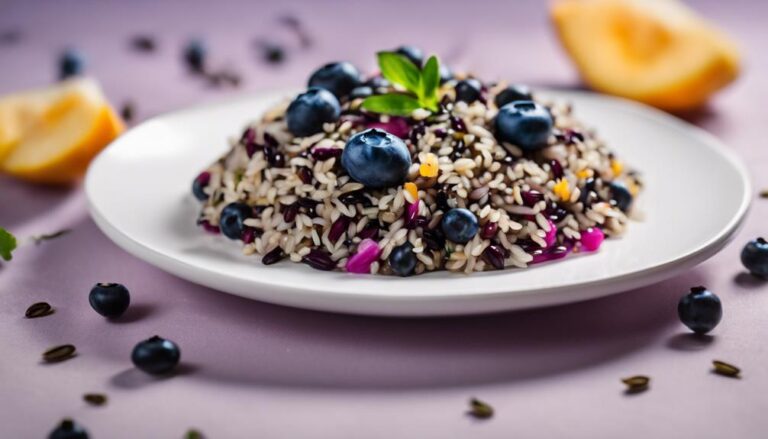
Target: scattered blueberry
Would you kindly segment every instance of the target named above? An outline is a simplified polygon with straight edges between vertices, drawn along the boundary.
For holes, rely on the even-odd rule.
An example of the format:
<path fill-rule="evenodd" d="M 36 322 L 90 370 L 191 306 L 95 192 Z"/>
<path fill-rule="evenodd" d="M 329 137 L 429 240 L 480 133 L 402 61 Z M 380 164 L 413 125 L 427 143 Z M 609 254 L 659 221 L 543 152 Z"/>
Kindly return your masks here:
<path fill-rule="evenodd" d="M 528 101 L 532 100 L 531 90 L 526 86 L 522 85 L 509 85 L 498 93 L 493 100 L 498 109 L 514 101 Z"/>
<path fill-rule="evenodd" d="M 413 252 L 413 245 L 407 242 L 394 248 L 389 257 L 389 264 L 394 273 L 400 276 L 407 276 L 411 275 L 417 264 L 417 260 L 416 256 Z"/>
<path fill-rule="evenodd" d="M 286 118 L 289 131 L 294 135 L 299 137 L 303 137 L 312 135 L 322 131 L 324 123 L 335 122 L 339 119 L 341 111 L 340 104 L 337 98 L 330 92 L 322 88 L 312 88 L 299 95 L 292 101 L 287 110 Z"/>
<path fill-rule="evenodd" d="M 210 197 L 204 192 L 205 187 L 209 184 L 210 180 L 210 172 L 202 172 L 193 180 L 192 189 L 193 195 L 200 201 L 205 201 Z"/>
<path fill-rule="evenodd" d="M 452 70 L 445 64 L 440 64 L 439 67 L 440 84 L 444 84 L 446 82 L 454 78 Z"/>
<path fill-rule="evenodd" d="M 609 187 L 611 195 L 611 199 L 619 209 L 625 212 L 629 210 L 632 204 L 633 197 L 628 188 L 622 183 L 614 181 L 609 183 Z"/>
<path fill-rule="evenodd" d="M 414 64 L 418 67 L 422 67 L 424 56 L 423 52 L 420 48 L 413 46 L 407 45 L 403 45 L 394 50 L 394 54 L 395 53 L 405 56 L 407 58 Z"/>
<path fill-rule="evenodd" d="M 128 290 L 124 285 L 117 283 L 97 283 L 91 290 L 89 294 L 89 302 L 92 308 L 98 313 L 105 317 L 112 318 L 116 318 L 122 315 L 128 309 L 130 302 L 130 295 Z"/>
<path fill-rule="evenodd" d="M 184 49 L 184 55 L 183 53 L 184 60 L 190 70 L 196 73 L 200 73 L 204 71 L 207 52 L 206 48 L 201 40 L 191 40 Z"/>
<path fill-rule="evenodd" d="M 764 238 L 760 237 L 746 244 L 741 253 L 741 260 L 743 265 L 754 275 L 763 278 L 768 278 L 768 243 Z"/>
<path fill-rule="evenodd" d="M 373 95 L 374 91 L 371 87 L 367 86 L 358 86 L 352 90 L 349 96 L 351 100 L 352 99 L 364 98 Z"/>
<path fill-rule="evenodd" d="M 263 41 L 260 45 L 261 50 L 263 59 L 267 62 L 271 64 L 279 64 L 285 60 L 285 50 L 280 44 L 273 42 L 267 41 Z"/>
<path fill-rule="evenodd" d="M 181 356 L 180 349 L 174 342 L 167 340 L 156 335 L 148 339 L 138 343 L 134 348 L 132 352 L 131 359 L 134 365 L 141 370 L 149 374 L 155 375 L 159 375 L 167 373 L 174 369 L 178 364 Z"/>
<path fill-rule="evenodd" d="M 308 83 L 309 87 L 318 87 L 323 88 L 331 92 L 339 99 L 349 95 L 350 92 L 361 83 L 359 70 L 348 62 L 333 62 L 325 65 L 316 70 L 311 76 Z"/>
<path fill-rule="evenodd" d="M 55 429 L 50 432 L 48 439 L 88 439 L 89 437 L 87 431 L 70 419 L 63 419 Z"/>
<path fill-rule="evenodd" d="M 715 328 L 722 318 L 722 307 L 720 299 L 713 293 L 702 286 L 692 288 L 689 294 L 682 297 L 678 304 L 678 314 L 680 319 L 689 329 L 698 334 L 704 334 Z"/>
<path fill-rule="evenodd" d="M 411 163 L 410 152 L 401 138 L 382 130 L 372 128 L 356 134 L 349 139 L 343 151 L 341 161 L 342 166 L 353 179 L 370 188 L 392 187 L 403 183 L 407 176 Z"/>
<path fill-rule="evenodd" d="M 455 85 L 456 99 L 458 101 L 462 101 L 468 103 L 472 103 L 476 101 L 481 97 L 482 85 L 478 80 L 472 78 L 460 81 Z"/>
<path fill-rule="evenodd" d="M 225 236 L 233 240 L 241 239 L 243 233 L 245 229 L 244 221 L 252 216 L 253 211 L 251 207 L 244 203 L 235 202 L 229 204 L 222 210 L 219 223 L 221 231 Z"/>
<path fill-rule="evenodd" d="M 456 243 L 464 244 L 471 240 L 477 234 L 479 227 L 477 218 L 472 212 L 467 209 L 461 208 L 453 208 L 444 214 L 441 224 L 441 227 L 447 239 Z"/>
<path fill-rule="evenodd" d="M 59 79 L 66 79 L 73 76 L 81 75 L 85 69 L 85 60 L 81 53 L 73 49 L 68 49 L 61 54 L 58 62 L 59 72 Z"/>
<path fill-rule="evenodd" d="M 495 128 L 499 140 L 513 144 L 527 151 L 537 150 L 545 146 L 551 133 L 553 125 L 552 116 L 546 108 L 539 104 L 532 101 L 516 101 L 501 107 L 495 119 Z"/>

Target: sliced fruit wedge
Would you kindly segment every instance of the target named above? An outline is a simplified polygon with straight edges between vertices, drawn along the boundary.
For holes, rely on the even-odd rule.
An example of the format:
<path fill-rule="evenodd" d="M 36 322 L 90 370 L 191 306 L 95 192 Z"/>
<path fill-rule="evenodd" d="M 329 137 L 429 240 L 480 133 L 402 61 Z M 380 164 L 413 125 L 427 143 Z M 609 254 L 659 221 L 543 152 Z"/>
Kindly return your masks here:
<path fill-rule="evenodd" d="M 575 63 L 586 83 L 598 91 L 614 94 L 645 102 L 669 110 L 682 110 L 694 108 L 705 102 L 710 95 L 735 79 L 739 71 L 739 55 L 731 40 L 677 0 L 561 0 L 553 4 L 551 14 L 561 42 Z"/>
<path fill-rule="evenodd" d="M 17 104 L 21 107 L 27 106 L 33 109 L 23 118 L 17 118 L 18 124 L 8 124 L 21 132 L 18 139 L 8 148 L 8 152 L 0 163 L 0 170 L 25 180 L 41 183 L 56 184 L 68 183 L 80 177 L 85 171 L 92 158 L 124 130 L 123 123 L 106 101 L 97 84 L 91 80 L 79 80 L 72 83 L 62 85 L 61 89 L 53 91 L 47 96 L 44 92 L 34 97 L 43 100 L 48 97 L 49 101 L 42 105 L 42 111 L 39 103 L 34 106 L 28 103 Z"/>

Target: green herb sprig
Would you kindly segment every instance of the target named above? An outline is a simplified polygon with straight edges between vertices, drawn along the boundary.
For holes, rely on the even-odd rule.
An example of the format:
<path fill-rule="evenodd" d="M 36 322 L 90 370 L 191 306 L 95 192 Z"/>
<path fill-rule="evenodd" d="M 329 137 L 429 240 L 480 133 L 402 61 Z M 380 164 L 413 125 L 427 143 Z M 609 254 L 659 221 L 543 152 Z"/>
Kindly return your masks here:
<path fill-rule="evenodd" d="M 0 258 L 6 261 L 10 261 L 12 258 L 12 252 L 16 249 L 17 245 L 17 241 L 14 235 L 9 232 L 1 227 L 0 228 Z"/>
<path fill-rule="evenodd" d="M 438 92 L 440 80 L 439 69 L 439 61 L 435 56 L 431 56 L 421 69 L 420 69 L 404 56 L 393 52 L 378 52 L 377 57 L 380 70 L 383 77 L 393 84 L 403 87 L 408 93 L 392 93 L 370 96 L 362 104 L 362 108 L 372 112 L 400 116 L 409 116 L 415 109 L 423 108 L 433 112 L 438 110 Z"/>

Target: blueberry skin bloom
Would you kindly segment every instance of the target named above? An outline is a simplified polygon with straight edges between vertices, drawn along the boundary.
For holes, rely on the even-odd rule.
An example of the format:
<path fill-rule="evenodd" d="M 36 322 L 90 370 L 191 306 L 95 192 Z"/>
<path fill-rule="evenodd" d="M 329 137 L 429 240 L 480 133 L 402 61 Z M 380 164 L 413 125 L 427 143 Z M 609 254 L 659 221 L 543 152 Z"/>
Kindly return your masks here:
<path fill-rule="evenodd" d="M 499 140 L 513 144 L 528 152 L 540 149 L 546 146 L 553 127 L 552 116 L 546 108 L 539 104 L 532 101 L 515 101 L 501 107 L 495 119 L 495 128 Z"/>
<path fill-rule="evenodd" d="M 349 139 L 342 153 L 341 162 L 342 166 L 352 178 L 369 188 L 380 188 L 396 186 L 403 183 L 407 176 L 411 163 L 410 153 L 406 145 L 400 138 L 382 130 L 372 128 L 356 134 Z"/>
<path fill-rule="evenodd" d="M 689 294 L 682 297 L 678 304 L 678 314 L 680 319 L 689 329 L 698 334 L 704 334 L 715 328 L 722 318 L 722 306 L 719 297 L 704 287 L 694 287 Z"/>
<path fill-rule="evenodd" d="M 72 49 L 68 49 L 60 56 L 58 65 L 59 69 L 59 78 L 63 80 L 73 76 L 81 75 L 85 69 L 85 61 L 82 55 L 77 51 Z"/>
<path fill-rule="evenodd" d="M 456 96 L 456 100 L 465 102 L 469 104 L 475 102 L 481 97 L 482 85 L 477 79 L 467 79 L 458 82 L 455 87 Z"/>
<path fill-rule="evenodd" d="M 299 95 L 292 101 L 287 110 L 286 115 L 286 119 L 289 131 L 295 136 L 302 137 L 313 135 L 323 130 L 323 124 L 328 123 L 335 122 L 339 119 L 341 111 L 340 103 L 334 94 L 323 88 L 311 88 Z"/>
<path fill-rule="evenodd" d="M 407 242 L 394 248 L 390 254 L 389 259 L 389 264 L 393 272 L 400 276 L 408 276 L 412 274 L 416 266 L 417 262 L 416 256 L 413 252 L 413 245 Z"/>
<path fill-rule="evenodd" d="M 235 202 L 225 206 L 221 213 L 219 223 L 221 231 L 225 236 L 233 240 L 241 239 L 245 228 L 244 221 L 252 216 L 253 210 L 251 207 L 244 203 Z"/>
<path fill-rule="evenodd" d="M 360 75 L 359 71 L 350 62 L 333 62 L 325 65 L 316 70 L 311 76 L 308 83 L 308 87 L 316 87 L 323 88 L 331 92 L 339 99 L 349 95 L 352 90 L 361 84 Z"/>
<path fill-rule="evenodd" d="M 134 365 L 141 370 L 149 374 L 155 375 L 159 375 L 167 373 L 174 369 L 178 364 L 180 360 L 180 349 L 174 342 L 162 338 L 158 336 L 154 336 L 139 343 L 133 348 L 131 359 Z"/>
<path fill-rule="evenodd" d="M 89 294 L 89 302 L 91 306 L 96 312 L 105 317 L 114 318 L 121 316 L 126 311 L 130 304 L 130 295 L 128 290 L 124 285 L 116 283 L 97 283 L 91 290 Z"/>
<path fill-rule="evenodd" d="M 498 93 L 494 98 L 494 102 L 498 109 L 507 104 L 517 101 L 530 101 L 532 98 L 530 90 L 527 86 L 521 85 L 509 85 Z"/>
<path fill-rule="evenodd" d="M 409 59 L 412 63 L 418 67 L 422 67 L 424 58 L 423 51 L 419 48 L 414 46 L 408 45 L 404 45 L 395 49 L 394 53 L 402 55 Z"/>
<path fill-rule="evenodd" d="M 463 244 L 468 242 L 477 234 L 479 227 L 477 218 L 472 212 L 467 209 L 461 208 L 453 208 L 444 214 L 441 224 L 441 227 L 447 239 L 456 243 Z"/>
<path fill-rule="evenodd" d="M 750 271 L 751 274 L 763 278 L 768 278 L 768 241 L 761 237 L 746 244 L 741 253 L 741 261 L 745 268 Z"/>

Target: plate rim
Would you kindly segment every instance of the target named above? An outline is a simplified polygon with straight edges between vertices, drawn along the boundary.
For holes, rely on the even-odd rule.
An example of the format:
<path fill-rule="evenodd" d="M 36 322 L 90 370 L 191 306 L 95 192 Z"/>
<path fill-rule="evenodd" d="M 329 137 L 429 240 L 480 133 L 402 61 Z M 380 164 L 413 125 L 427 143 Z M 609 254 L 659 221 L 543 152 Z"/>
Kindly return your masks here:
<path fill-rule="evenodd" d="M 600 100 L 622 108 L 694 137 L 728 161 L 729 165 L 737 170 L 743 193 L 737 209 L 728 222 L 717 233 L 682 256 L 666 260 L 640 270 L 616 276 L 607 276 L 555 286 L 517 291 L 510 291 L 502 286 L 477 292 L 447 293 L 440 295 L 415 292 L 407 295 L 385 295 L 379 292 L 369 293 L 342 291 L 331 291 L 323 287 L 316 287 L 311 283 L 299 288 L 266 279 L 260 281 L 204 269 L 168 255 L 129 236 L 109 222 L 94 202 L 94 171 L 114 142 L 107 147 L 92 161 L 85 178 L 85 191 L 89 211 L 97 226 L 114 242 L 129 253 L 171 274 L 202 285 L 254 300 L 319 310 L 359 314 L 403 316 L 454 315 L 488 313 L 577 302 L 618 293 L 654 283 L 677 274 L 702 262 L 715 254 L 729 242 L 743 224 L 752 201 L 752 186 L 749 172 L 740 157 L 720 139 L 701 128 L 655 108 L 627 99 L 590 92 L 547 88 L 536 88 L 540 93 Z M 194 113 L 293 93 L 289 88 L 263 91 L 191 106 L 152 117 L 133 127 L 129 132 L 140 129 L 146 125 Z M 450 311 L 440 310 L 410 312 L 401 305 L 415 302 L 466 301 L 505 298 L 515 304 L 501 307 Z M 290 292 L 291 297 L 286 296 L 280 300 L 256 294 L 238 291 L 246 285 L 253 287 L 269 288 L 277 292 Z M 361 302 L 380 307 L 390 304 L 394 311 L 362 309 Z M 536 304 L 526 303 L 525 298 L 537 296 Z M 237 288 L 221 286 L 233 281 L 239 284 Z M 342 303 L 353 298 L 356 305 Z M 576 295 L 575 289 L 582 291 Z"/>

